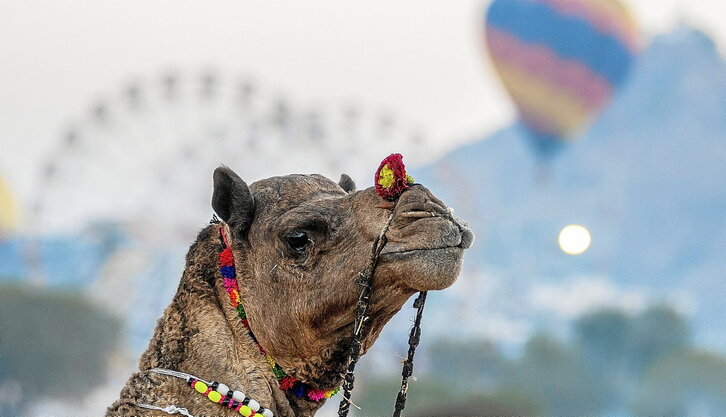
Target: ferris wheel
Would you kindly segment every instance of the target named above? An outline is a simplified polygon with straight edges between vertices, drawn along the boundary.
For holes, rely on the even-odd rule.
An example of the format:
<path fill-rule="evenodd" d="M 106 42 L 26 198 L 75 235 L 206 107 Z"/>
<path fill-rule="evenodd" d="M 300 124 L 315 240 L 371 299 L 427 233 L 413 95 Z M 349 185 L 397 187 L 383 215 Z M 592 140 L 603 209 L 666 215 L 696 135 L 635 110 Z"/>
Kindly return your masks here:
<path fill-rule="evenodd" d="M 143 228 L 150 223 L 172 230 L 196 229 L 200 221 L 210 215 L 211 173 L 215 167 L 224 164 L 233 168 L 248 182 L 274 175 L 293 173 L 319 173 L 336 180 L 342 172 L 348 173 L 362 185 L 368 185 L 377 162 L 390 152 L 406 150 L 407 160 L 413 163 L 428 150 L 422 128 L 385 109 L 370 109 L 352 102 L 300 106 L 283 93 L 267 90 L 250 78 L 211 71 L 188 73 L 169 71 L 154 77 L 133 79 L 92 104 L 88 113 L 80 118 L 60 137 L 55 150 L 44 165 L 37 199 L 34 203 L 34 229 L 48 231 L 67 230 L 95 220 L 113 219 Z"/>

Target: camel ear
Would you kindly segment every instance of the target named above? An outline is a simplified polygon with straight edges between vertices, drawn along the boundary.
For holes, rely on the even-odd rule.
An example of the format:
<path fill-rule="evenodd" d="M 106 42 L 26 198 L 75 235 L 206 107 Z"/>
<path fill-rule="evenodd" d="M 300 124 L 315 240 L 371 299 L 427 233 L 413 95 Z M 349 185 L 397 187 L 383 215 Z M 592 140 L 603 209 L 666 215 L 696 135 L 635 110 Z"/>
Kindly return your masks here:
<path fill-rule="evenodd" d="M 254 213 L 254 199 L 246 183 L 234 172 L 229 168 L 225 166 L 221 166 L 216 168 L 213 175 L 214 189 L 212 199 L 212 207 L 219 217 L 230 226 L 234 233 L 241 234 L 248 228 L 252 220 Z"/>
<path fill-rule="evenodd" d="M 340 179 L 338 184 L 342 189 L 348 193 L 353 193 L 356 189 L 356 185 L 354 181 L 353 181 L 351 177 L 344 173 L 340 175 Z"/>

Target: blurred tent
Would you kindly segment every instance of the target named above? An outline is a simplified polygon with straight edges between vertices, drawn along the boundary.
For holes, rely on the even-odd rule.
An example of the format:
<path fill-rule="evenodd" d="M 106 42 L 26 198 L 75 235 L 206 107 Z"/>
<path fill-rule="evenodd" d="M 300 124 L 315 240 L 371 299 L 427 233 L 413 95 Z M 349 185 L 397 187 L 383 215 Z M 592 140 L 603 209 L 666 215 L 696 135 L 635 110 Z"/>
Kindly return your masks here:
<path fill-rule="evenodd" d="M 617 0 L 495 0 L 488 9 L 485 21 L 486 43 L 492 62 L 517 109 L 538 156 L 545 159 L 569 141 L 581 135 L 607 106 L 616 90 L 624 83 L 638 51 L 638 27 L 625 7 Z"/>
<path fill-rule="evenodd" d="M 1 176 L 0 178 L 0 236 L 5 233 L 11 231 L 16 227 L 18 220 L 17 208 L 14 196 L 9 186 Z"/>

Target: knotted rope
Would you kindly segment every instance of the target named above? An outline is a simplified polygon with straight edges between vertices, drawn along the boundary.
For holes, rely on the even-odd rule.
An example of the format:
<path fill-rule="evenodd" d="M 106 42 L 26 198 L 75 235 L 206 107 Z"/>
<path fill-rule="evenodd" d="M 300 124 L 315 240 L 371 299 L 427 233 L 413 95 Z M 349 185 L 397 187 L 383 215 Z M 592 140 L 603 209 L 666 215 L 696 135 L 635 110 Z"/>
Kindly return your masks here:
<path fill-rule="evenodd" d="M 360 355 L 362 345 L 361 341 L 368 319 L 367 313 L 370 302 L 373 283 L 376 269 L 380 255 L 387 241 L 386 234 L 393 220 L 393 209 L 381 233 L 374 239 L 368 267 L 360 272 L 356 282 L 362 289 L 356 304 L 356 315 L 353 334 L 348 353 L 348 365 L 342 383 L 343 392 L 338 411 L 338 417 L 347 417 L 352 402 L 350 399 L 355 379 L 354 370 Z M 393 417 L 399 417 L 405 406 L 408 387 L 408 380 L 413 370 L 413 360 L 416 348 L 419 343 L 421 331 L 420 325 L 427 292 L 422 290 L 414 302 L 414 306 L 417 310 L 415 321 L 409 336 L 409 347 L 407 357 L 403 363 L 401 388 L 396 399 Z"/>
<path fill-rule="evenodd" d="M 421 332 L 420 326 L 425 302 L 427 293 L 426 291 L 421 291 L 415 301 L 413 305 L 417 310 L 415 321 L 409 336 L 409 347 L 407 357 L 403 363 L 401 388 L 397 396 L 393 417 L 400 417 L 401 413 L 405 407 L 408 388 L 408 378 L 412 375 L 413 367 L 413 360 L 416 348 L 419 344 Z"/>
<path fill-rule="evenodd" d="M 346 417 L 348 413 L 351 403 L 350 399 L 355 379 L 354 372 L 356 364 L 360 357 L 362 336 L 366 326 L 366 322 L 369 318 L 367 313 L 370 302 L 375 271 L 381 253 L 387 241 L 385 234 L 388 230 L 393 219 L 393 208 L 391 214 L 381 232 L 374 240 L 370 256 L 369 265 L 359 273 L 356 283 L 363 286 L 356 305 L 356 317 L 354 323 L 352 339 L 348 351 L 348 365 L 344 376 L 342 385 L 343 391 L 338 413 L 339 417 Z"/>

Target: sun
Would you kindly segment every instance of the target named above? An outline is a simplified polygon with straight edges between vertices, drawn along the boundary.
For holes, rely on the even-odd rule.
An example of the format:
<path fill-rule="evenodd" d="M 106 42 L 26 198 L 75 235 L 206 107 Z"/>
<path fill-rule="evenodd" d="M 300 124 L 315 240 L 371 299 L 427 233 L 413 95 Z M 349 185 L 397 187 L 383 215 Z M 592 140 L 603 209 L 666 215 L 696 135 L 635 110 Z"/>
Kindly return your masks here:
<path fill-rule="evenodd" d="M 587 251 L 591 243 L 591 235 L 586 227 L 579 225 L 568 225 L 561 230 L 559 234 L 558 241 L 559 245 L 563 252 L 572 255 L 579 255 Z"/>

